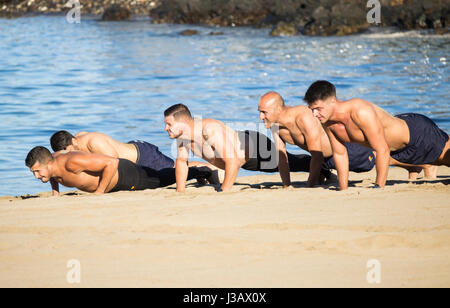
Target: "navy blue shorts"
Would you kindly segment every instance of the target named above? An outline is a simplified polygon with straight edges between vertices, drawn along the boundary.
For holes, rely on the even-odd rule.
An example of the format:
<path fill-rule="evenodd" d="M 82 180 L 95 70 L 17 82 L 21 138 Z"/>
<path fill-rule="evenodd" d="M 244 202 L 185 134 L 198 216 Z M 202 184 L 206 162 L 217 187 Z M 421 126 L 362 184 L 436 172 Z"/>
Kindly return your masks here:
<path fill-rule="evenodd" d="M 170 158 L 160 152 L 158 148 L 154 145 L 143 141 L 132 141 L 128 143 L 135 145 L 138 153 L 137 165 L 150 168 L 158 171 L 163 169 L 170 168 L 174 168 L 175 162 Z"/>
<path fill-rule="evenodd" d="M 346 143 L 345 145 L 347 149 L 349 160 L 349 170 L 353 172 L 360 173 L 369 172 L 375 167 L 376 163 L 376 159 L 372 149 L 370 149 L 355 143 Z M 325 158 L 324 164 L 327 168 L 336 170 L 336 166 L 334 158 L 330 157 L 331 158 Z"/>
<path fill-rule="evenodd" d="M 410 113 L 398 115 L 396 117 L 405 121 L 409 127 L 410 135 L 410 142 L 405 148 L 391 153 L 391 157 L 400 162 L 413 165 L 418 165 L 431 164 L 437 161 L 441 155 L 449 138 L 448 134 L 441 130 L 432 120 L 425 116 L 419 114 Z"/>

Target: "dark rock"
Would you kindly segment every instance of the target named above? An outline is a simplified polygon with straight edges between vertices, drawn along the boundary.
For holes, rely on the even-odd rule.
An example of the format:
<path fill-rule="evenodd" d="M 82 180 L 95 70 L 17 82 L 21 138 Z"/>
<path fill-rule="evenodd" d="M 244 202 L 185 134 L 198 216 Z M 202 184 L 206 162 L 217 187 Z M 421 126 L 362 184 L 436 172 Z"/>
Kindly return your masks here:
<path fill-rule="evenodd" d="M 295 25 L 284 22 L 280 22 L 271 32 L 271 36 L 295 36 L 299 34 L 299 30 Z"/>
<path fill-rule="evenodd" d="M 434 32 L 436 35 L 440 35 L 449 34 L 450 32 L 449 28 L 436 28 L 435 30 L 434 28 Z"/>
<path fill-rule="evenodd" d="M 324 5 L 316 7 L 316 8 L 312 14 L 312 21 L 305 26 L 302 32 L 303 34 L 313 36 L 328 36 L 332 35 L 339 36 L 348 35 L 364 31 L 370 27 L 370 25 L 367 20 L 367 14 L 365 10 L 365 5 L 361 5 L 361 2 L 339 0 L 341 1 L 334 1 L 330 3 L 326 1 L 320 2 Z"/>
<path fill-rule="evenodd" d="M 239 26 L 250 25 L 262 27 L 273 27 L 272 33 L 276 35 L 283 32 L 281 28 L 289 24 L 293 28 L 303 28 L 302 32 L 307 35 L 346 35 L 364 31 L 373 26 L 367 22 L 367 14 L 371 8 L 367 8 L 367 1 L 355 0 L 161 0 L 161 4 L 150 11 L 150 15 L 155 23 L 203 24 L 227 26 Z M 448 25 L 450 12 L 450 0 L 440 0 L 426 1 L 420 0 L 381 0 L 381 17 L 383 26 L 396 26 L 403 30 L 428 28 L 433 29 L 444 28 Z"/>
<path fill-rule="evenodd" d="M 241 25 L 252 25 L 260 23 L 265 19 L 268 13 L 268 9 L 263 4 L 266 0 L 162 0 L 160 6 L 150 11 L 150 16 L 155 23 L 169 23 L 192 24 L 205 24 L 226 26 Z"/>
<path fill-rule="evenodd" d="M 330 11 L 322 6 L 319 6 L 319 7 L 315 9 L 312 15 L 313 19 L 317 22 L 321 23 L 328 22 L 330 19 Z"/>
<path fill-rule="evenodd" d="M 196 30 L 188 29 L 189 30 L 185 30 L 180 33 L 181 35 L 186 36 L 190 36 L 199 35 L 200 33 L 200 32 Z"/>
<path fill-rule="evenodd" d="M 0 5 L 4 5 L 15 4 L 17 4 L 21 2 L 18 0 L 0 0 Z"/>
<path fill-rule="evenodd" d="M 210 32 L 209 35 L 212 36 L 220 36 L 225 34 L 222 32 Z"/>
<path fill-rule="evenodd" d="M 104 13 L 102 17 L 103 22 L 104 21 L 121 21 L 130 19 L 131 15 L 131 11 L 126 8 L 119 5 L 111 5 L 113 6 L 107 8 Z"/>

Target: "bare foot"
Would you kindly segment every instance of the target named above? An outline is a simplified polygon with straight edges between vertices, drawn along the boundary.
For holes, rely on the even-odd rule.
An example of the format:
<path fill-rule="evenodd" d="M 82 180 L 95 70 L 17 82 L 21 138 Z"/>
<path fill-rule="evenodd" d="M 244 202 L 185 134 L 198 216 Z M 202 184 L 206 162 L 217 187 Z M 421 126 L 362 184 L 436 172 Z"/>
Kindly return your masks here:
<path fill-rule="evenodd" d="M 438 167 L 439 166 L 427 165 L 425 167 L 424 165 L 425 176 L 426 178 L 431 179 L 437 179 Z"/>
<path fill-rule="evenodd" d="M 414 172 L 409 172 L 409 179 L 410 181 L 414 181 L 418 179 L 420 173 Z"/>
<path fill-rule="evenodd" d="M 412 167 L 404 167 L 409 173 L 409 179 L 410 181 L 414 181 L 417 180 L 419 176 L 423 169 L 420 167 L 414 167 L 410 166 Z"/>

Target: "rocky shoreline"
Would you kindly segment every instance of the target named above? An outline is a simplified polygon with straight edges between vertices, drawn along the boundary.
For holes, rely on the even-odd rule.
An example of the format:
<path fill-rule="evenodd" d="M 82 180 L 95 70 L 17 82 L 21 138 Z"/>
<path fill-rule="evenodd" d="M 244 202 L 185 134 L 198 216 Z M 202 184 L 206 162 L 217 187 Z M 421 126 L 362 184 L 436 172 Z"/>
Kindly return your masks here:
<path fill-rule="evenodd" d="M 0 0 L 0 17 L 12 18 L 29 15 L 44 14 L 64 14 L 70 11 L 73 6 L 69 7 L 64 6 L 70 2 L 69 0 Z M 129 17 L 133 16 L 148 16 L 151 9 L 152 9 L 160 5 L 160 0 L 78 0 L 81 6 L 81 14 L 99 16 L 103 16 L 108 10 L 115 9 L 120 9 L 129 13 Z"/>
<path fill-rule="evenodd" d="M 79 0 L 81 5 L 81 14 L 101 16 L 105 20 L 125 20 L 133 16 L 150 16 L 151 22 L 156 23 L 199 24 L 225 26 L 250 26 L 272 28 L 272 36 L 301 34 L 315 36 L 348 35 L 365 31 L 372 27 L 396 27 L 401 30 L 420 30 L 429 29 L 438 34 L 448 33 L 450 24 L 450 0 L 387 0 L 371 1 L 380 4 L 380 24 L 368 23 L 367 14 L 376 6 L 367 6 L 369 1 L 363 0 L 95 0 Z M 28 14 L 41 14 L 66 13 L 71 9 L 65 6 L 70 0 L 0 0 L 0 17 L 16 17 Z M 376 17 L 374 13 L 370 16 Z"/>

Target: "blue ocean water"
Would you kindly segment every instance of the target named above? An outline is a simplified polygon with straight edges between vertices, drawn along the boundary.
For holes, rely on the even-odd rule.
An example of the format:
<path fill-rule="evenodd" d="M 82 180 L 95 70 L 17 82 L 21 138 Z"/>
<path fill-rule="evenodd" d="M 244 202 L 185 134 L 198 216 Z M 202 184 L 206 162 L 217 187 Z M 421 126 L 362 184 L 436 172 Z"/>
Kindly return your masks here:
<path fill-rule="evenodd" d="M 166 25 L 153 25 L 147 20 L 137 20 L 126 22 L 102 22 L 92 19 L 83 18 L 81 24 L 69 24 L 63 16 L 41 16 L 15 19 L 0 19 L 0 195 L 20 195 L 48 190 L 50 186 L 35 180 L 23 162 L 29 150 L 38 145 L 49 146 L 49 138 L 54 132 L 63 129 L 73 132 L 84 131 L 99 131 L 125 142 L 136 139 L 146 140 L 159 146 L 162 151 L 173 156 L 171 141 L 163 130 L 163 111 L 172 104 L 181 103 L 188 105 L 196 116 L 217 118 L 236 128 L 256 128 L 259 123 L 257 105 L 259 97 L 267 91 L 275 90 L 282 94 L 289 105 L 303 104 L 302 98 L 309 85 L 317 79 L 328 79 L 337 85 L 339 99 L 360 97 L 378 104 L 392 113 L 417 112 L 432 117 L 445 131 L 450 132 L 449 78 L 450 36 L 433 36 L 417 32 L 399 33 L 381 33 L 329 38 L 299 36 L 272 38 L 268 35 L 269 30 L 248 28 L 216 28 L 196 26 Z M 200 36 L 184 37 L 178 34 L 189 27 L 200 31 Z M 213 31 L 221 31 L 225 35 L 217 36 L 207 35 Z"/>

